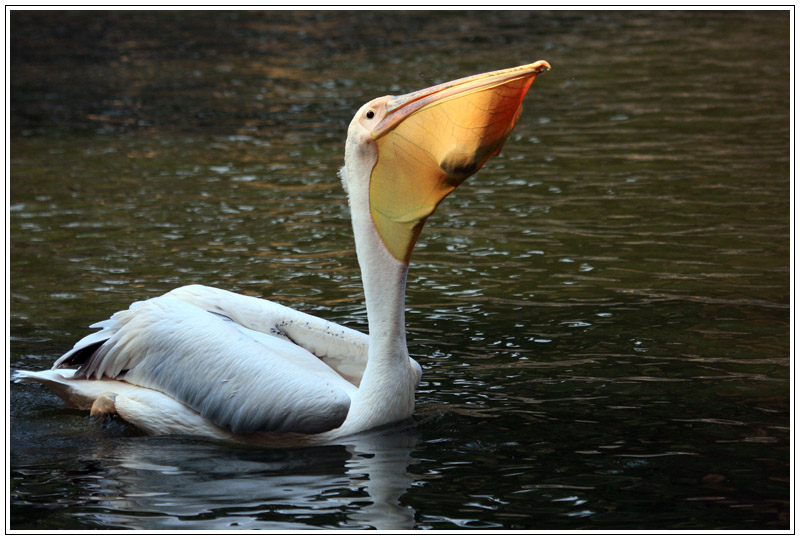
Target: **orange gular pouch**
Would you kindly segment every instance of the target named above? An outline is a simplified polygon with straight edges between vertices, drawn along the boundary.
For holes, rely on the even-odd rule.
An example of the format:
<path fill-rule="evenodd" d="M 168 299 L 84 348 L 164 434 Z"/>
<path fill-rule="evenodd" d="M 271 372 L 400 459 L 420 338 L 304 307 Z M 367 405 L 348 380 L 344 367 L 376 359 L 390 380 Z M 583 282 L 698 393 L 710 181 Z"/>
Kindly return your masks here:
<path fill-rule="evenodd" d="M 546 62 L 541 61 L 525 66 L 478 75 L 439 85 L 413 93 L 391 98 L 386 103 L 386 116 L 373 131 L 378 150 L 378 158 L 370 177 L 370 205 L 373 222 L 386 248 L 399 261 L 408 264 L 414 246 L 428 216 L 432 214 L 443 199 L 468 177 L 478 171 L 490 157 L 499 153 L 520 115 L 523 98 L 538 73 L 550 68 Z"/>

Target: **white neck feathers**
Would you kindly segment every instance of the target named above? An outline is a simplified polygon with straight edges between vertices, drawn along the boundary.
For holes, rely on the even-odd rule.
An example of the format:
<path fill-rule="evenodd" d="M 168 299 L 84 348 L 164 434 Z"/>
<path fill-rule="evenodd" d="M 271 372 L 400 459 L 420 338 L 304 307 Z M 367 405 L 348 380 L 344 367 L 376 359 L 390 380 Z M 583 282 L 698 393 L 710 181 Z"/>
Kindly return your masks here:
<path fill-rule="evenodd" d="M 408 266 L 394 258 L 385 247 L 372 221 L 369 200 L 369 173 L 373 167 L 358 167 L 365 162 L 359 159 L 356 167 L 347 166 L 343 172 L 345 182 L 349 182 L 349 200 L 357 255 L 362 275 L 369 325 L 369 340 L 368 363 L 359 388 L 359 395 L 355 406 L 361 410 L 358 416 L 371 424 L 377 425 L 408 417 L 413 410 L 413 397 L 415 383 L 408 354 L 405 330 L 405 294 Z M 349 174 L 366 175 L 366 178 L 346 178 Z"/>

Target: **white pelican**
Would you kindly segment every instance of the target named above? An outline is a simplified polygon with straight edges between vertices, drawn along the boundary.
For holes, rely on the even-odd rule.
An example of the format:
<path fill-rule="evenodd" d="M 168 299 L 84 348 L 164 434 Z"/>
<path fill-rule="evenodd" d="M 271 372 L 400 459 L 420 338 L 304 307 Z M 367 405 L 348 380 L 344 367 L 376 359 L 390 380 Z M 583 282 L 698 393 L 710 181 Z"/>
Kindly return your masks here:
<path fill-rule="evenodd" d="M 15 371 L 13 379 L 41 381 L 72 406 L 91 410 L 91 415 L 113 413 L 151 435 L 187 434 L 273 446 L 310 445 L 335 439 L 410 417 L 414 408 L 414 392 L 422 375 L 420 365 L 408 356 L 404 320 L 405 289 L 411 252 L 426 220 L 445 197 L 500 150 L 519 117 L 524 96 L 537 75 L 551 66 L 543 60 L 528 65 L 471 76 L 408 94 L 377 98 L 361 107 L 349 125 L 341 178 L 347 191 L 368 316 L 368 335 L 268 301 L 199 285 L 181 287 L 156 298 L 138 302 L 91 327 L 98 331 L 81 339 L 47 371 Z"/>

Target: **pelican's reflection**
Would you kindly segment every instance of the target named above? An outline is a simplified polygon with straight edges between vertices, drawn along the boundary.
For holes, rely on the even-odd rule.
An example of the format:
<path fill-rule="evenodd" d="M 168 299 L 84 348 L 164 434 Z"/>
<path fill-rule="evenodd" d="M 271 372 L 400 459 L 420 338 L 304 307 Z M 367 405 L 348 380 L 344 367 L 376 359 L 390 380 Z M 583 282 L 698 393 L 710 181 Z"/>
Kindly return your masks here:
<path fill-rule="evenodd" d="M 411 529 L 414 525 L 414 511 L 399 501 L 413 480 L 408 470 L 417 438 L 412 428 L 402 426 L 359 435 L 337 444 L 313 448 L 273 450 L 226 446 L 202 440 L 144 437 L 104 440 L 95 451 L 93 491 L 87 511 L 96 510 L 96 516 L 84 515 L 103 526 L 153 530 L 176 529 L 221 529 L 374 528 L 384 530 Z"/>
<path fill-rule="evenodd" d="M 346 463 L 347 471 L 353 487 L 363 486 L 372 502 L 349 516 L 353 522 L 383 530 L 397 530 L 414 528 L 414 509 L 400 503 L 400 497 L 406 493 L 413 479 L 408 467 L 412 464 L 411 450 L 416 446 L 417 434 L 409 430 L 392 433 L 365 434 L 346 447 L 352 456 Z"/>

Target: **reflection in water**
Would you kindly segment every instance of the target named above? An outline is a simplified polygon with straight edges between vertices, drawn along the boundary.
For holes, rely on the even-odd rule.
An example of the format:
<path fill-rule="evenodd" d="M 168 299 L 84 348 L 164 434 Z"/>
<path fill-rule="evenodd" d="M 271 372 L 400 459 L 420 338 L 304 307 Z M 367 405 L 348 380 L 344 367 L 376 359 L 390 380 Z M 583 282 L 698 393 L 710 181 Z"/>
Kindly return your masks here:
<path fill-rule="evenodd" d="M 346 446 L 352 457 L 346 463 L 348 477 L 352 479 L 352 486 L 364 489 L 372 502 L 350 517 L 353 522 L 383 530 L 400 530 L 413 528 L 415 523 L 415 510 L 399 501 L 408 490 L 413 478 L 407 467 L 413 463 L 411 452 L 415 447 L 418 437 L 415 431 L 405 430 L 390 434 L 377 432 L 356 437 L 351 443 Z"/>
<path fill-rule="evenodd" d="M 340 444 L 292 450 L 269 450 L 224 446 L 207 441 L 149 437 L 125 438 L 101 442 L 94 447 L 92 455 L 81 456 L 82 468 L 67 475 L 79 486 L 82 510 L 75 512 L 97 526 L 153 530 L 170 529 L 253 529 L 339 527 L 347 528 L 409 529 L 414 527 L 414 510 L 399 502 L 411 484 L 408 468 L 418 435 L 407 426 L 400 425 L 380 431 L 367 433 Z"/>

